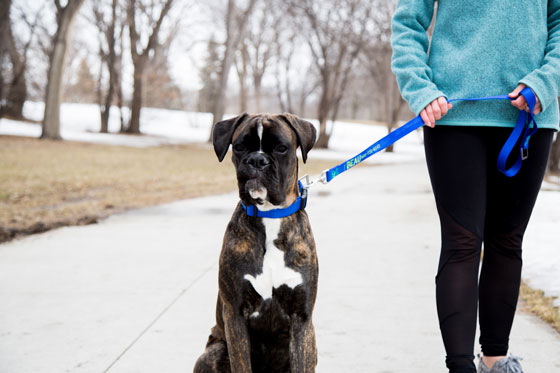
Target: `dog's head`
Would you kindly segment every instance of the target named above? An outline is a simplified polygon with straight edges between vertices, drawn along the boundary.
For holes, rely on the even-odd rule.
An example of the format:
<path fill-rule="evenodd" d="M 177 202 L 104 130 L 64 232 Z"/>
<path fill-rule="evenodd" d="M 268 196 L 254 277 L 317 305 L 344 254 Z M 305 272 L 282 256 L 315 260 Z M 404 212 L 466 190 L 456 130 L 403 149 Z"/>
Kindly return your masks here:
<path fill-rule="evenodd" d="M 297 196 L 298 189 L 297 182 L 297 173 L 298 167 L 296 149 L 300 147 L 303 160 L 305 163 L 309 151 L 314 145 L 316 137 L 316 131 L 312 124 L 291 114 L 271 115 L 253 115 L 243 114 L 237 117 L 219 122 L 214 125 L 212 134 L 214 149 L 220 162 L 224 159 L 230 144 L 232 145 L 232 160 L 236 168 L 240 198 L 245 205 L 268 205 L 281 206 L 292 202 Z"/>

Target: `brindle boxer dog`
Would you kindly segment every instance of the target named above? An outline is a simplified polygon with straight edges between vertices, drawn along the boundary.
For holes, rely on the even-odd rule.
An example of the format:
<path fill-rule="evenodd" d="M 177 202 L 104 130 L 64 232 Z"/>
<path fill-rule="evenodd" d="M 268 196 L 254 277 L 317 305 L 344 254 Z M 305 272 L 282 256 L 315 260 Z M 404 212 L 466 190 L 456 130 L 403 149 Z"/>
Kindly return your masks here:
<path fill-rule="evenodd" d="M 313 372 L 317 362 L 317 356 L 312 314 L 317 293 L 318 265 L 314 240 L 306 212 L 302 209 L 289 216 L 277 219 L 248 216 L 242 205 L 249 206 L 254 205 L 261 211 L 288 207 L 298 198 L 298 162 L 295 148 L 300 147 L 304 163 L 315 141 L 316 132 L 312 124 L 291 114 L 275 115 L 244 115 L 216 123 L 213 128 L 213 145 L 219 161 L 223 160 L 231 143 L 233 151 L 232 159 L 236 169 L 240 200 L 226 229 L 219 264 L 219 288 L 216 313 L 216 326 L 212 328 L 205 352 L 199 357 L 193 372 Z"/>

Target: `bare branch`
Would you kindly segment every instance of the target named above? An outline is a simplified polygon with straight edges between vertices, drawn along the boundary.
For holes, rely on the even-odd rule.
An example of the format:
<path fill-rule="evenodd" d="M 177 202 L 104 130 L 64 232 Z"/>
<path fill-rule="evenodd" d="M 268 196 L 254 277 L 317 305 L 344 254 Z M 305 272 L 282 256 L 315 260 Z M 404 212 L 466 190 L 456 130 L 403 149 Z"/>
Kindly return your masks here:
<path fill-rule="evenodd" d="M 147 55 L 150 50 L 154 48 L 158 40 L 158 36 L 163 20 L 165 16 L 169 11 L 172 5 L 174 0 L 167 0 L 162 10 L 150 36 L 146 47 L 143 54 Z"/>
<path fill-rule="evenodd" d="M 56 6 L 57 14 L 61 14 L 63 11 L 63 7 L 61 5 L 60 0 L 54 0 L 55 6 Z M 68 0 L 70 1 L 72 0 Z"/>

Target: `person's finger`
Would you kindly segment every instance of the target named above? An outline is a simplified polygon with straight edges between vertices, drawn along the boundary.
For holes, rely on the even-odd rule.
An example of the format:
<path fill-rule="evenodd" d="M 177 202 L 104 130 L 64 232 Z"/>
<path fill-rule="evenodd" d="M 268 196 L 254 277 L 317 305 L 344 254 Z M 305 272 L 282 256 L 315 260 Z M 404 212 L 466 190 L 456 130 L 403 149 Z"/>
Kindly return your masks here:
<path fill-rule="evenodd" d="M 510 96 L 508 97 L 514 98 L 518 97 L 520 93 L 526 86 L 525 84 L 519 84 L 513 91 L 508 94 Z"/>
<path fill-rule="evenodd" d="M 430 122 L 427 114 L 426 109 L 423 109 L 420 113 L 420 115 L 425 125 L 430 126 L 428 127 L 433 127 Z"/>
<path fill-rule="evenodd" d="M 429 105 L 432 107 L 432 111 L 434 116 L 434 119 L 437 120 L 441 119 L 442 115 L 442 112 L 439 103 L 435 100 Z"/>
<path fill-rule="evenodd" d="M 447 114 L 448 110 L 448 104 L 446 99 L 444 98 L 446 97 L 440 97 L 436 100 L 439 105 L 441 111 L 441 115 L 444 116 Z"/>
<path fill-rule="evenodd" d="M 430 103 L 426 108 L 426 110 L 430 123 L 435 124 L 435 119 L 433 111 L 432 106 Z"/>
<path fill-rule="evenodd" d="M 541 112 L 542 108 L 540 102 L 539 103 L 537 98 L 537 102 L 534 109 L 534 114 L 539 114 Z"/>
<path fill-rule="evenodd" d="M 511 104 L 515 107 L 520 110 L 525 110 L 527 103 L 525 99 L 522 95 L 518 95 L 520 96 L 516 99 L 511 101 Z"/>
<path fill-rule="evenodd" d="M 538 114 L 542 111 L 542 107 L 539 99 L 535 94 L 535 105 L 534 110 L 534 114 Z"/>

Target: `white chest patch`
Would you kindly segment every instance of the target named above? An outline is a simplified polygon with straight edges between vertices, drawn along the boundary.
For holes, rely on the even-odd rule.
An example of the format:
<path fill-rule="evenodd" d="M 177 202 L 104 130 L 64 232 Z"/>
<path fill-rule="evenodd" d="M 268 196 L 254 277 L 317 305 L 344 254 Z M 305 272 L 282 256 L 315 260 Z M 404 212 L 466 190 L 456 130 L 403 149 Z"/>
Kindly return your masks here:
<path fill-rule="evenodd" d="M 301 274 L 293 269 L 286 267 L 284 259 L 284 252 L 280 250 L 274 245 L 274 241 L 277 237 L 280 229 L 281 219 L 274 219 L 262 218 L 265 227 L 266 237 L 265 248 L 266 250 L 263 262 L 262 273 L 257 275 L 256 277 L 249 274 L 245 274 L 244 278 L 249 281 L 257 293 L 264 299 L 268 299 L 272 297 L 273 288 L 277 288 L 285 284 L 292 289 L 299 285 L 303 282 Z"/>

